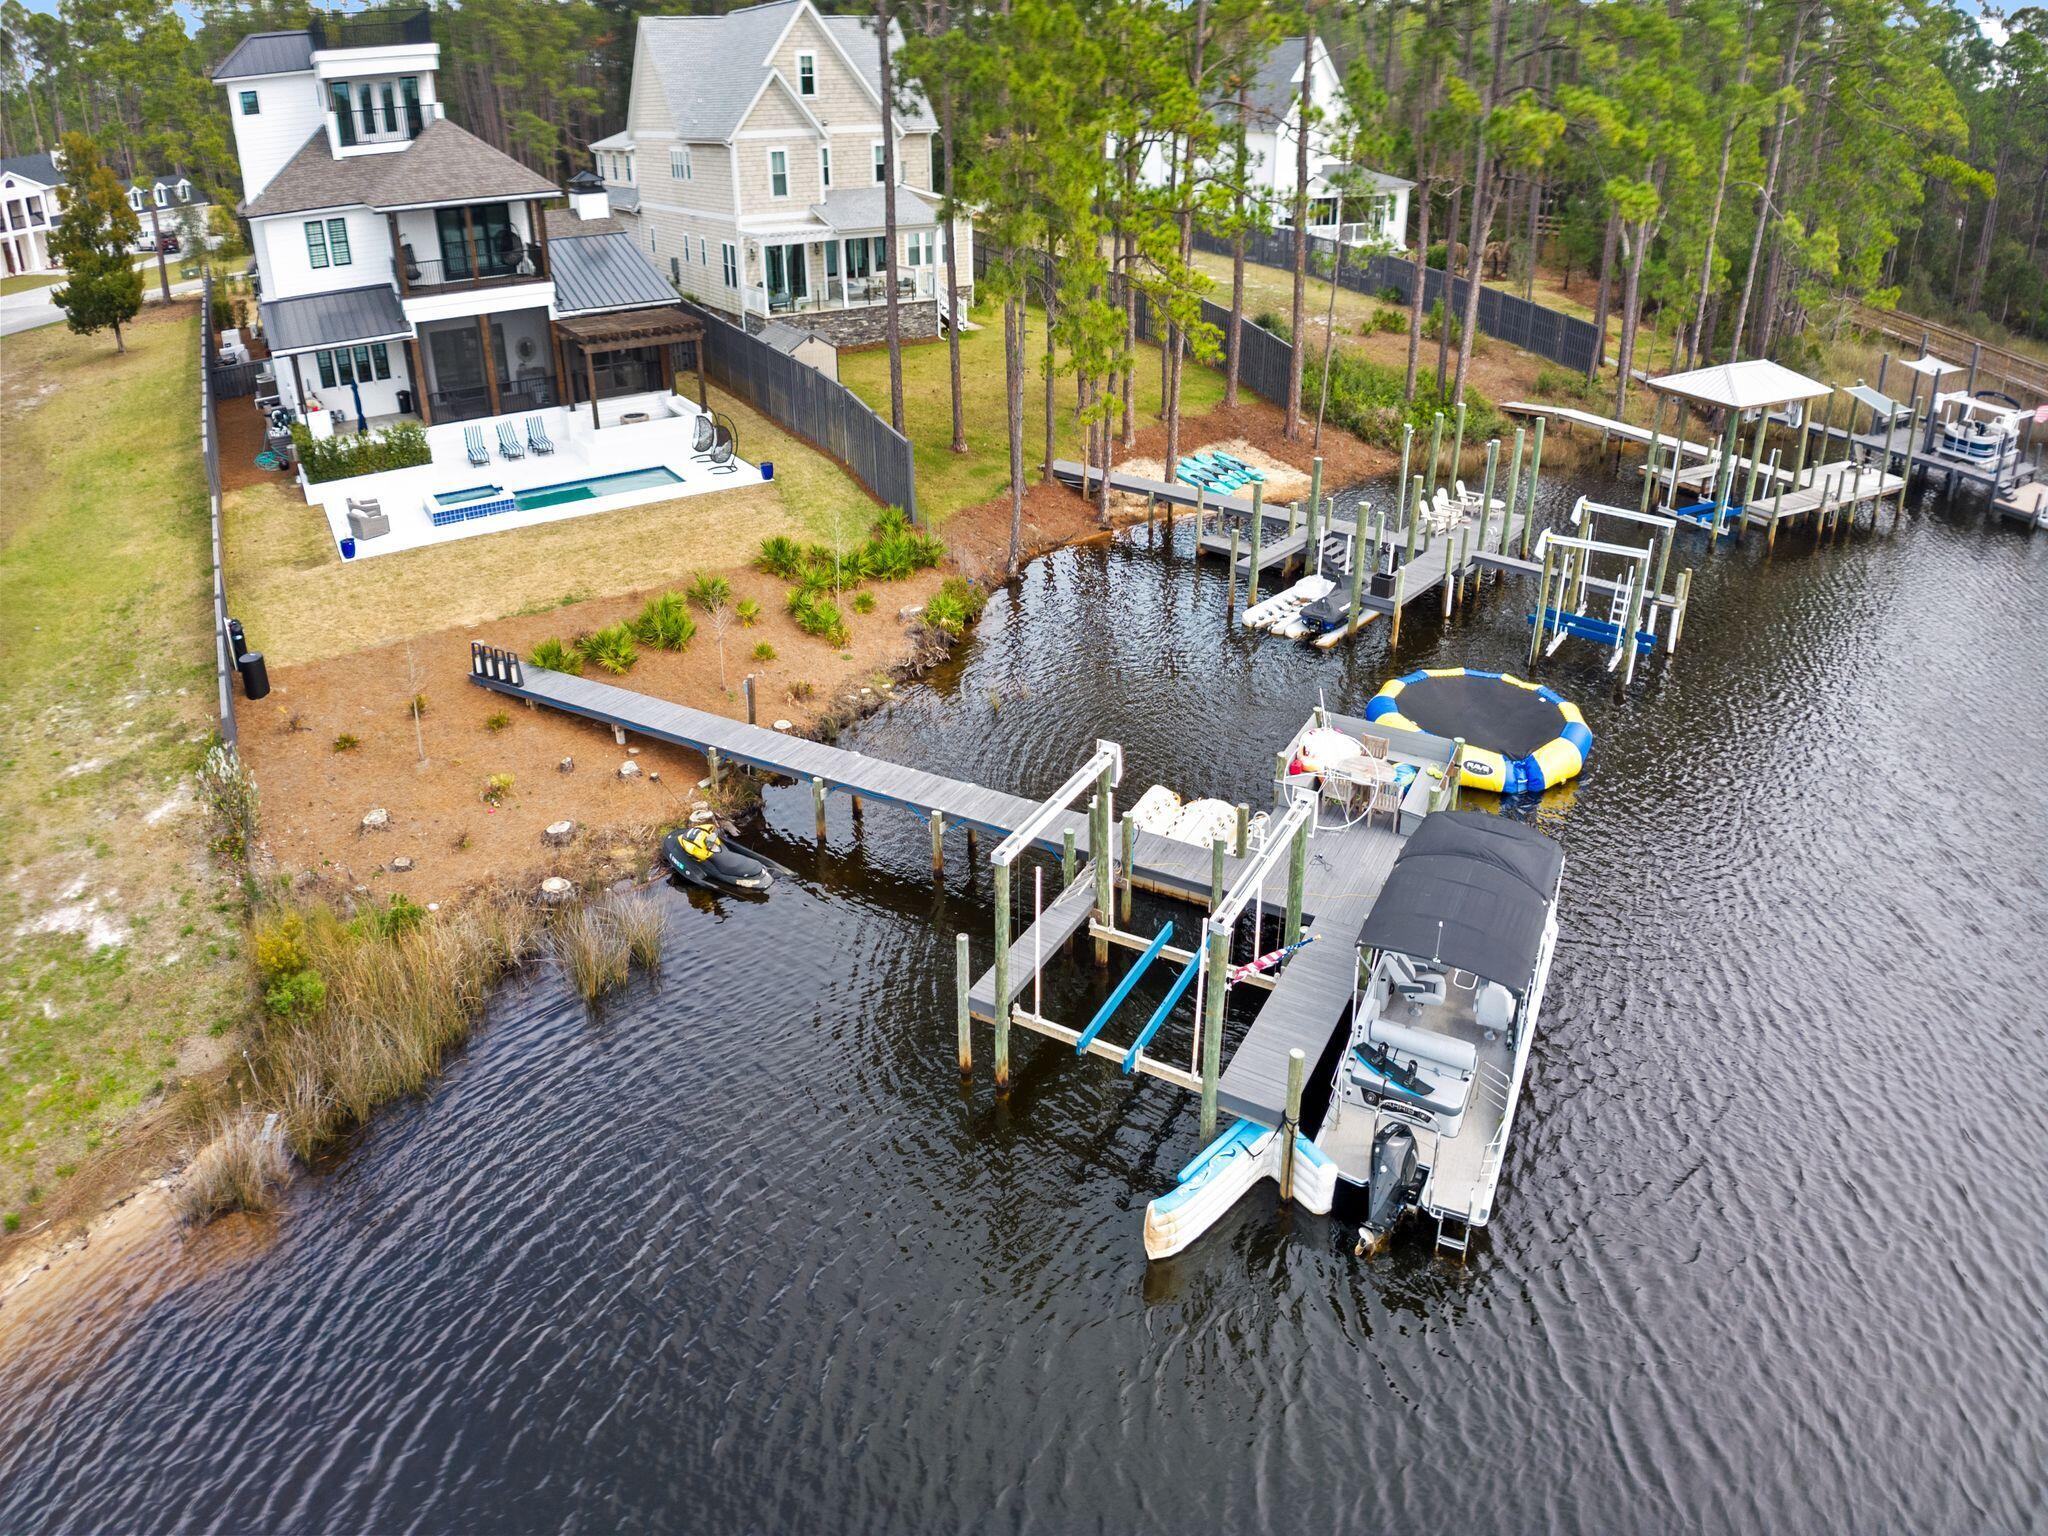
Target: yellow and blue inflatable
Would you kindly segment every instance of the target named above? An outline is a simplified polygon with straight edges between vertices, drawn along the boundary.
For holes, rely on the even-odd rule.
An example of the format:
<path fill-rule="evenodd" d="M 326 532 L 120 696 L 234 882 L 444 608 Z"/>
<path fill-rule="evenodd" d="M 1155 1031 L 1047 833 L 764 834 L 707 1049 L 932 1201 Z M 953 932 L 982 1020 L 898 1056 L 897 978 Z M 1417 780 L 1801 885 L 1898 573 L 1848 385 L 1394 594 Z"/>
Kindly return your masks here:
<path fill-rule="evenodd" d="M 1590 752 L 1593 738 L 1578 708 L 1550 688 L 1509 675 L 1475 669 L 1420 669 L 1387 683 L 1367 706 L 1365 720 L 1395 728 L 1420 731 L 1465 741 L 1459 777 L 1463 786 L 1510 794 L 1541 791 L 1579 775 Z"/>

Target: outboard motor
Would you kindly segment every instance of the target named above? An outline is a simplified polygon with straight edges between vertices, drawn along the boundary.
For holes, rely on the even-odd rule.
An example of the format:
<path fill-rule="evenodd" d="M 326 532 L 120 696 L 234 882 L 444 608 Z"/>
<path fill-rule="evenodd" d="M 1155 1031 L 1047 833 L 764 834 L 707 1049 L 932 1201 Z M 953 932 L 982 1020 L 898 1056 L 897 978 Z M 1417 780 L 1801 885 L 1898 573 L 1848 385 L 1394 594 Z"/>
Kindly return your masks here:
<path fill-rule="evenodd" d="M 1300 612 L 1299 621 L 1312 633 L 1325 633 L 1336 628 L 1343 622 L 1348 610 L 1348 596 L 1340 599 L 1334 591 L 1306 605 Z"/>
<path fill-rule="evenodd" d="M 1415 1138 L 1407 1126 L 1395 1122 L 1381 1129 L 1375 1138 L 1368 1188 L 1368 1207 L 1357 1250 L 1361 1255 L 1379 1250 L 1410 1203 L 1420 1176 Z"/>

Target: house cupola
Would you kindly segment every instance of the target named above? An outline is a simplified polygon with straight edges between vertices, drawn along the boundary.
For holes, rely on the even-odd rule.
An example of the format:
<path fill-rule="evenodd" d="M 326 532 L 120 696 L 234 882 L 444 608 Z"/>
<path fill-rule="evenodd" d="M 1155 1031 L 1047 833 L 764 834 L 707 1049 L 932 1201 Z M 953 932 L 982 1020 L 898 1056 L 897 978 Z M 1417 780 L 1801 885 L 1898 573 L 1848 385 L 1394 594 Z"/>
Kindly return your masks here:
<path fill-rule="evenodd" d="M 568 181 L 565 189 L 572 214 L 579 220 L 594 220 L 609 216 L 609 204 L 605 184 L 592 170 L 586 169 L 579 172 Z"/>

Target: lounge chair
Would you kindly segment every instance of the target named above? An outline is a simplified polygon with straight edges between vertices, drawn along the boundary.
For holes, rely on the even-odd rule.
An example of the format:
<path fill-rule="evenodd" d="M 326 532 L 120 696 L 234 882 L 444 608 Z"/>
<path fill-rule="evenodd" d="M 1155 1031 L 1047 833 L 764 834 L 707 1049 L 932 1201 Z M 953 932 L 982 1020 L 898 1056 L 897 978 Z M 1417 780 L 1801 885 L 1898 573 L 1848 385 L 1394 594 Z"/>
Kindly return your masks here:
<path fill-rule="evenodd" d="M 473 466 L 481 467 L 489 465 L 491 457 L 480 428 L 474 425 L 469 425 L 464 428 L 465 443 L 469 463 Z"/>
<path fill-rule="evenodd" d="M 533 416 L 526 419 L 526 440 L 528 449 L 538 456 L 550 455 L 554 450 L 553 445 L 546 432 L 542 419 L 538 416 Z"/>
<path fill-rule="evenodd" d="M 497 433 L 500 456 L 508 461 L 524 458 L 525 450 L 509 422 L 502 421 L 497 424 Z"/>
<path fill-rule="evenodd" d="M 709 472 L 720 474 L 737 474 L 740 468 L 734 461 L 735 441 L 731 435 L 721 431 L 709 455 Z"/>

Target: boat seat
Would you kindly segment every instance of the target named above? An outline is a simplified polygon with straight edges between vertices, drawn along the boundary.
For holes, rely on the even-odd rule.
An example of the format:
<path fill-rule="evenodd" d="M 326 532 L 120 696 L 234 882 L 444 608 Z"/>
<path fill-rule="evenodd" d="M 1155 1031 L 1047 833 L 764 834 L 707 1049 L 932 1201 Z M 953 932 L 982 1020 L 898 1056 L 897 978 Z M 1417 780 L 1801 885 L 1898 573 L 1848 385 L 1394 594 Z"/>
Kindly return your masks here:
<path fill-rule="evenodd" d="M 1514 1009 L 1514 997 L 1509 989 L 1497 983 L 1488 981 L 1480 986 L 1474 1006 L 1475 1020 L 1491 1040 L 1507 1029 L 1512 1020 Z"/>
<path fill-rule="evenodd" d="M 1389 1103 L 1410 1106 L 1434 1115 L 1438 1132 L 1448 1136 L 1457 1135 L 1470 1098 L 1476 1054 L 1469 1043 L 1376 1019 L 1368 1025 L 1365 1039 L 1414 1073 L 1415 1085 L 1399 1083 L 1376 1069 L 1355 1047 L 1346 1052 L 1344 1063 L 1347 1082 Z M 1427 1051 L 1412 1049 L 1417 1043 L 1427 1047 Z"/>
<path fill-rule="evenodd" d="M 1390 951 L 1387 955 L 1389 983 L 1395 993 L 1417 1006 L 1443 1003 L 1447 996 L 1446 977 L 1439 971 L 1425 971 L 1420 964 L 1407 956 Z"/>

